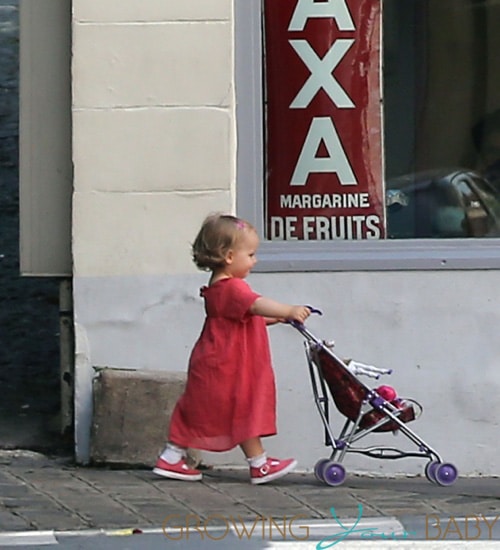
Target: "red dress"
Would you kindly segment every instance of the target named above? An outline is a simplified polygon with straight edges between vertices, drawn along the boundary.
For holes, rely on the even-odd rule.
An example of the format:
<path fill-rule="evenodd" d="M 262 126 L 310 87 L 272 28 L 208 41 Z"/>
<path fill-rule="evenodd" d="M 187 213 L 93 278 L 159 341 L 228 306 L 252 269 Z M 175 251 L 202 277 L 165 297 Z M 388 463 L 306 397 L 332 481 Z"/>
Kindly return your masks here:
<path fill-rule="evenodd" d="M 252 437 L 276 435 L 276 402 L 274 373 L 272 368 L 268 336 L 264 318 L 250 313 L 249 308 L 260 295 L 254 292 L 242 278 L 226 278 L 218 281 L 209 287 L 202 287 L 201 294 L 205 300 L 206 319 L 200 336 L 191 354 L 185 391 L 177 403 L 172 415 L 168 440 L 180 446 L 212 451 L 226 451 Z"/>

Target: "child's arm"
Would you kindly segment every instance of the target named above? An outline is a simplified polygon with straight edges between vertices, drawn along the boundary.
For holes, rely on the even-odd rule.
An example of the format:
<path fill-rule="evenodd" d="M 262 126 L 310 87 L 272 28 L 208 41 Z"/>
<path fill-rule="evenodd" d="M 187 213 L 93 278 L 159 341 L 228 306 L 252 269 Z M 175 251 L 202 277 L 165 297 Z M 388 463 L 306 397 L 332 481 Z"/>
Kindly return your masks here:
<path fill-rule="evenodd" d="M 286 322 L 286 319 L 282 318 L 276 318 L 268 317 L 264 317 L 264 319 L 266 323 L 268 326 L 280 323 L 282 323 Z"/>
<path fill-rule="evenodd" d="M 302 323 L 310 316 L 310 309 L 306 306 L 282 304 L 271 299 L 260 296 L 250 307 L 250 312 L 253 314 L 278 320 L 285 319 L 298 321 Z"/>

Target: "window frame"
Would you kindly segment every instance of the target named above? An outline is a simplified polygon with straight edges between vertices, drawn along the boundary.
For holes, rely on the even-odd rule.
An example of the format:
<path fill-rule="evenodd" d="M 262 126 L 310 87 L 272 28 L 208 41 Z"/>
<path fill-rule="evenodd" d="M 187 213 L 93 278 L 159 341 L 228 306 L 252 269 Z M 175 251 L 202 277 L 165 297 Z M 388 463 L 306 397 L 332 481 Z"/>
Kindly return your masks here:
<path fill-rule="evenodd" d="M 262 240 L 259 250 L 259 261 L 253 271 L 261 272 L 346 271 L 424 270 L 475 270 L 500 268 L 500 239 L 494 238 L 468 239 L 386 239 L 374 241 L 369 240 L 303 241 L 278 241 Z M 262 0 L 234 0 L 235 34 L 235 73 L 237 153 L 236 158 L 236 207 L 238 215 L 252 222 L 260 235 L 264 235 L 264 146 L 263 133 L 264 127 L 263 92 Z"/>

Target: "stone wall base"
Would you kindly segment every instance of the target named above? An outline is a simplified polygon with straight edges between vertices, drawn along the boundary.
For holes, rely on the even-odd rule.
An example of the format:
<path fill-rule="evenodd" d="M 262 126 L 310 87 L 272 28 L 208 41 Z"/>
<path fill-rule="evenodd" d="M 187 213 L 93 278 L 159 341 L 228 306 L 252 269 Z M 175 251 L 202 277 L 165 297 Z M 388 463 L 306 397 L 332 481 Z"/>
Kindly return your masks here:
<path fill-rule="evenodd" d="M 93 393 L 94 408 L 91 437 L 91 463 L 98 464 L 140 466 L 152 467 L 165 444 L 168 426 L 173 409 L 178 399 L 184 390 L 186 379 L 186 373 L 105 368 L 100 370 L 94 382 Z M 200 461 L 199 451 L 189 450 L 189 463 L 196 466 Z"/>

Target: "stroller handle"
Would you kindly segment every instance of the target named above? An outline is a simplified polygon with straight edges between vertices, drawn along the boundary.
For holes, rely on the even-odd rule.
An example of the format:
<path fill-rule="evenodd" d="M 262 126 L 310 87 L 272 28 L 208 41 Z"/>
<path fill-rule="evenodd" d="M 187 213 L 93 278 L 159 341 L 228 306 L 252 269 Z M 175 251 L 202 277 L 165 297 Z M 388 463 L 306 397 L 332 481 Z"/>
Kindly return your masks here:
<path fill-rule="evenodd" d="M 307 308 L 314 314 L 323 315 L 322 311 L 317 308 L 314 307 L 310 305 L 306 305 Z"/>
<path fill-rule="evenodd" d="M 304 324 L 298 321 L 294 320 L 289 320 L 286 322 L 292 325 L 292 326 L 302 332 L 304 332 L 305 328 Z M 310 305 L 306 305 L 305 307 L 307 307 L 311 312 L 313 314 L 323 315 L 322 311 Z"/>

